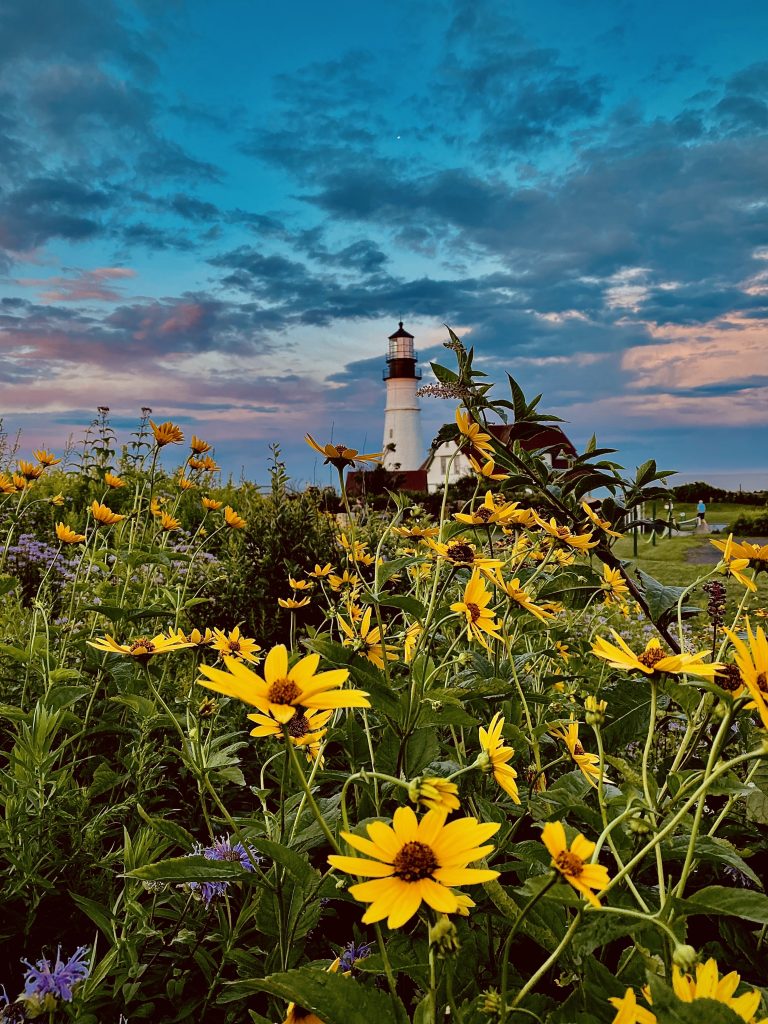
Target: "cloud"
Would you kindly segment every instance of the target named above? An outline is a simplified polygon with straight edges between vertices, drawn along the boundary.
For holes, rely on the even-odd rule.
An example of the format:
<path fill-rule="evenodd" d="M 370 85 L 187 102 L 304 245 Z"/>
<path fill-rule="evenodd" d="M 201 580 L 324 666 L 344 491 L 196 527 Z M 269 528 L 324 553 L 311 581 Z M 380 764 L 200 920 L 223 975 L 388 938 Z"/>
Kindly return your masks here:
<path fill-rule="evenodd" d="M 75 277 L 69 278 L 57 276 L 46 278 L 19 278 L 15 282 L 23 287 L 33 287 L 42 289 L 39 297 L 44 301 L 49 302 L 103 301 L 114 302 L 121 300 L 121 292 L 112 282 L 129 279 L 136 276 L 136 272 L 130 268 L 104 267 L 88 271 L 84 270 L 75 271 Z"/>

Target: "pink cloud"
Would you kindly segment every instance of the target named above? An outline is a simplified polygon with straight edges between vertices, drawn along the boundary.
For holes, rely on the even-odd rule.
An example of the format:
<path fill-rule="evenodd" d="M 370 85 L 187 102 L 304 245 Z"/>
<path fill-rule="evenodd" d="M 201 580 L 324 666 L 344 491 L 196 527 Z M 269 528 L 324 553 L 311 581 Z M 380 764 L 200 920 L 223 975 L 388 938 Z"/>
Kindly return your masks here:
<path fill-rule="evenodd" d="M 108 283 L 136 277 L 136 271 L 129 268 L 115 267 L 103 267 L 90 270 L 77 270 L 74 277 L 24 278 L 16 279 L 16 283 L 24 287 L 38 288 L 43 289 L 39 295 L 42 300 L 50 302 L 99 301 L 116 302 L 122 299 L 121 291 Z"/>
<path fill-rule="evenodd" d="M 660 326 L 648 324 L 649 334 L 660 343 L 630 348 L 624 354 L 621 367 L 632 376 L 627 385 L 632 388 L 671 390 L 737 382 L 757 377 L 768 377 L 768 321 L 750 319 L 734 314 L 699 326 Z"/>

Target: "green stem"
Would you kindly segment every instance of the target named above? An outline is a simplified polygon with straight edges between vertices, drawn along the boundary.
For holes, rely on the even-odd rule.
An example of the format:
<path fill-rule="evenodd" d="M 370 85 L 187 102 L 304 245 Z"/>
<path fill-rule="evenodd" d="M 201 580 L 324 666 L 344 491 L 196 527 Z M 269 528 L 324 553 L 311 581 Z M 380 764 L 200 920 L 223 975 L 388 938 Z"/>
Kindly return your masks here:
<path fill-rule="evenodd" d="M 287 748 L 294 773 L 306 797 L 307 801 L 318 824 L 333 850 L 337 854 L 341 853 L 341 848 L 324 819 L 308 784 L 302 768 L 299 762 L 286 725 L 283 725 L 283 737 Z"/>
<path fill-rule="evenodd" d="M 501 973 L 500 984 L 501 1006 L 499 1020 L 501 1024 L 505 1024 L 507 1013 L 507 1002 L 509 955 L 512 941 L 525 917 L 532 908 L 558 880 L 559 875 L 554 871 L 546 884 L 527 902 L 518 915 L 511 928 L 505 941 L 501 955 Z"/>

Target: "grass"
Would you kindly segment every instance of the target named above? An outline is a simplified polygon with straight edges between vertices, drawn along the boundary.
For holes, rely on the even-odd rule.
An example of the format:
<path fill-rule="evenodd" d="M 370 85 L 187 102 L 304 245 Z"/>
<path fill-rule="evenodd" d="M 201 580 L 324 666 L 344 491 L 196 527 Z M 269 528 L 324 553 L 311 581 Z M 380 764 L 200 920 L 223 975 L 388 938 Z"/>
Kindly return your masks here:
<path fill-rule="evenodd" d="M 628 535 L 617 542 L 614 549 L 617 555 L 667 585 L 687 586 L 694 582 L 718 562 L 720 553 L 711 544 L 708 535 L 691 535 L 657 536 L 655 546 L 650 535 L 638 536 L 637 557 L 633 554 L 633 539 Z M 738 504 L 712 503 L 707 509 L 707 519 L 711 524 L 723 523 L 728 526 L 750 507 Z M 768 584 L 765 573 L 757 578 L 758 590 L 753 600 L 753 607 L 768 607 Z M 695 516 L 695 504 L 675 504 L 674 514 L 675 522 Z M 729 583 L 729 590 L 740 599 L 742 590 L 738 583 Z M 712 535 L 713 539 L 725 539 L 728 530 Z M 663 510 L 657 509 L 657 516 L 663 516 Z"/>

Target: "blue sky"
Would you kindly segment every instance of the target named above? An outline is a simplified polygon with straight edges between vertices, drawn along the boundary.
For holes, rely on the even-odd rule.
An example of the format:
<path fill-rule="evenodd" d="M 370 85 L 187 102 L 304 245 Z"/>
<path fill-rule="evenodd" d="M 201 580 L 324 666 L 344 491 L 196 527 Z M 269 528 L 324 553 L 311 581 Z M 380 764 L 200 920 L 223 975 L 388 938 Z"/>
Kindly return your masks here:
<path fill-rule="evenodd" d="M 5 430 L 21 430 L 24 450 L 78 436 L 98 405 L 109 405 L 117 428 L 127 435 L 143 405 L 214 442 L 223 467 L 263 481 L 270 441 L 279 441 L 294 478 L 326 480 L 302 434 L 377 451 L 383 424 L 382 363 L 388 335 L 403 317 L 423 360 L 443 359 L 444 322 L 474 344 L 484 370 L 501 381 L 507 369 L 565 420 L 577 444 L 595 432 L 631 466 L 649 456 L 689 474 L 731 472 L 755 485 L 768 470 L 768 60 L 768 8 L 742 0 L 730 3 L 477 2 L 294 3 L 17 0 L 0 8 L 0 381 Z M 454 408 L 424 399 L 425 436 L 432 436 Z"/>

